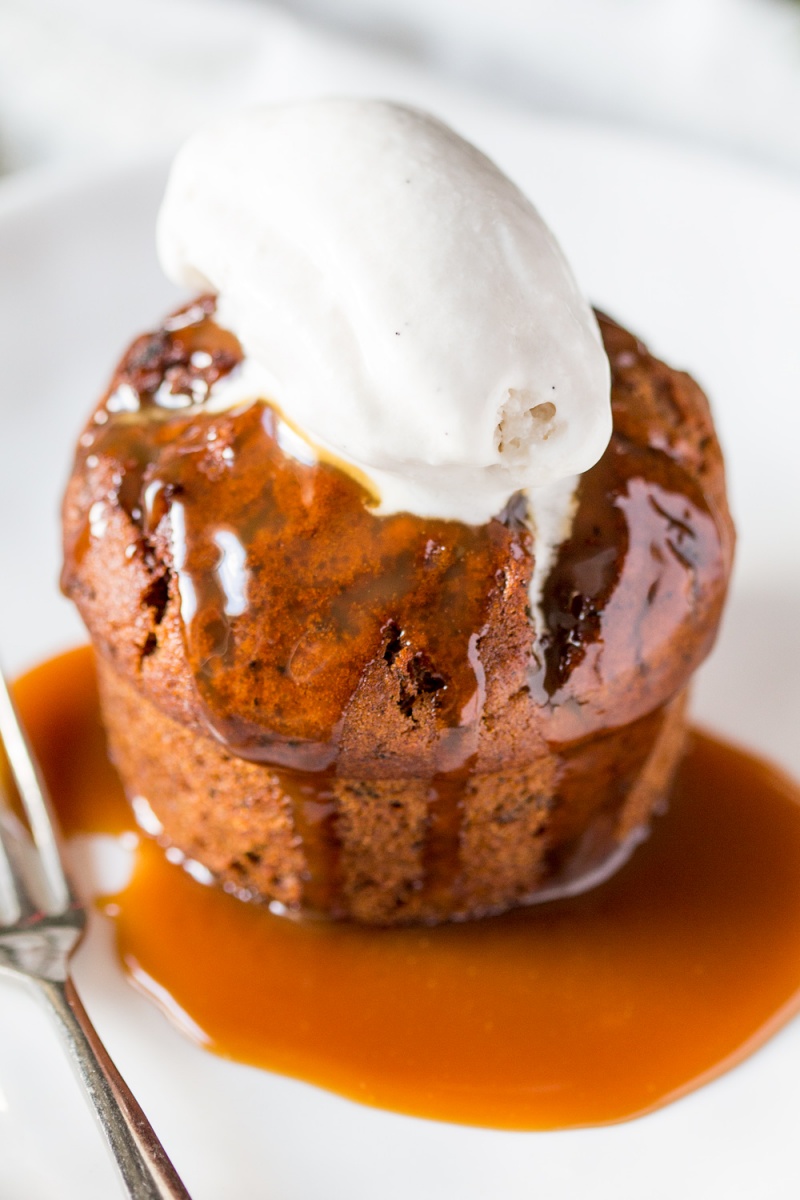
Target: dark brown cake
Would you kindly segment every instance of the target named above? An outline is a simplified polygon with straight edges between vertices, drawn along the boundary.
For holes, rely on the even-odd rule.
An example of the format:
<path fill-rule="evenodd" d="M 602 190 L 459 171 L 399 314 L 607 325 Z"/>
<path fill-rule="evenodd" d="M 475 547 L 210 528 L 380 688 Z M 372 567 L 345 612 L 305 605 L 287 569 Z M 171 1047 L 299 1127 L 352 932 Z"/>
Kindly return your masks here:
<path fill-rule="evenodd" d="M 580 869 L 590 868 L 644 824 L 668 788 L 683 745 L 685 686 L 713 643 L 729 574 L 733 542 L 719 449 L 704 396 L 693 380 L 653 359 L 639 342 L 606 317 L 600 323 L 613 371 L 614 435 L 602 460 L 581 478 L 576 518 L 545 582 L 538 633 L 528 603 L 535 548 L 521 497 L 484 527 L 400 515 L 377 517 L 360 483 L 328 463 L 308 465 L 286 455 L 278 445 L 279 416 L 262 402 L 215 414 L 203 406 L 218 380 L 242 359 L 236 339 L 213 323 L 214 301 L 205 297 L 132 345 L 83 435 L 64 504 L 65 589 L 78 605 L 94 642 L 111 751 L 130 796 L 145 798 L 170 842 L 242 896 L 378 923 L 474 916 L 518 903 Z"/>

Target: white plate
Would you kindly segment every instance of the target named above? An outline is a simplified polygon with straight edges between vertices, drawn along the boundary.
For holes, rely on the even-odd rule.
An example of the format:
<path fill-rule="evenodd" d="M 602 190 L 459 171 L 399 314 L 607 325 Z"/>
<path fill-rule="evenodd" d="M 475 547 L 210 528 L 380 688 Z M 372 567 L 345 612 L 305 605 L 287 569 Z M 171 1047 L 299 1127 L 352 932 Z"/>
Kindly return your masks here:
<path fill-rule="evenodd" d="M 767 753 L 800 776 L 800 635 L 800 471 L 800 192 L 774 178 L 640 141 L 569 125 L 529 123 L 511 129 L 486 118 L 467 129 L 525 185 L 559 235 L 589 295 L 677 365 L 688 365 L 711 393 L 727 454 L 740 541 L 735 587 L 719 648 L 699 683 L 695 709 L 705 722 Z M 125 983 L 110 948 L 108 931 L 98 922 L 78 964 L 78 982 L 104 1039 L 157 1127 L 196 1200 L 236 1196 L 277 1200 L 528 1200 L 702 1198 L 795 1197 L 800 1189 L 795 1117 L 800 1108 L 800 1022 L 793 1023 L 736 1071 L 653 1116 L 612 1128 L 555 1134 L 507 1134 L 432 1123 L 359 1107 L 309 1086 L 216 1059 L 191 1045 Z M 152 230 L 164 169 L 152 165 L 92 178 L 41 177 L 4 184 L 0 196 L 0 644 L 15 670 L 82 638 L 79 622 L 57 591 L 59 498 L 78 428 L 124 345 L 161 315 L 174 298 L 155 265 Z M 106 1200 L 116 1194 L 113 1175 L 45 1021 L 24 994 L 6 986 L 0 993 L 0 1195 L 18 1200 Z"/>

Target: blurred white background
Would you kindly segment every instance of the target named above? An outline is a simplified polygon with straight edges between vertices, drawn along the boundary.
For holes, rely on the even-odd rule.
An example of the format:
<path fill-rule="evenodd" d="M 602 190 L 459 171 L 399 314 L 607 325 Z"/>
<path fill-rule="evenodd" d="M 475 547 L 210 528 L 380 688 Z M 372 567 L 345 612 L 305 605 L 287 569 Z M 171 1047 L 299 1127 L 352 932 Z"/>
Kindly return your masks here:
<path fill-rule="evenodd" d="M 173 145 L 188 131 L 225 104 L 337 91 L 378 93 L 434 106 L 446 114 L 455 102 L 507 107 L 511 119 L 529 113 L 570 116 L 648 131 L 659 137 L 702 145 L 800 175 L 800 0 L 272 0 L 0 0 L 0 168 L 7 172 L 50 161 L 126 158 Z"/>

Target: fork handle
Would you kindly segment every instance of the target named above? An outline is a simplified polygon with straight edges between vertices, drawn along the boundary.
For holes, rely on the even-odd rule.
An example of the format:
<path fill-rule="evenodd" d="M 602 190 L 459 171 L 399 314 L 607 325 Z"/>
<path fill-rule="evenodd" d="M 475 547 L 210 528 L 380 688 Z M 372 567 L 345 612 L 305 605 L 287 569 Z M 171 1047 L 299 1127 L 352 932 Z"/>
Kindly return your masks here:
<path fill-rule="evenodd" d="M 106 1051 L 84 1008 L 71 979 L 37 981 L 37 990 L 53 1015 L 72 1064 L 81 1081 L 131 1200 L 191 1200 L 188 1193 L 147 1118 Z"/>

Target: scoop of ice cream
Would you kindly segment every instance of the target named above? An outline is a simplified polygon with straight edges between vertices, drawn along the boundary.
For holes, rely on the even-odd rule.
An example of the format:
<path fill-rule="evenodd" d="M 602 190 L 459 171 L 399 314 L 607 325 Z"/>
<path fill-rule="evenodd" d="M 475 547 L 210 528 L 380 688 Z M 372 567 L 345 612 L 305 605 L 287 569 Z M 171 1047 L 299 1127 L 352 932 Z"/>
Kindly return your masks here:
<path fill-rule="evenodd" d="M 322 447 L 366 473 L 376 485 L 382 509 L 480 523 L 498 512 L 516 490 L 543 487 L 586 470 L 601 456 L 611 433 L 609 368 L 593 314 L 580 292 L 558 245 L 531 203 L 486 157 L 444 125 L 421 112 L 384 102 L 338 99 L 251 110 L 228 117 L 192 136 L 176 157 L 159 219 L 158 246 L 166 273 L 178 283 L 218 293 L 218 320 L 237 334 L 248 357 L 249 384 Z"/>

